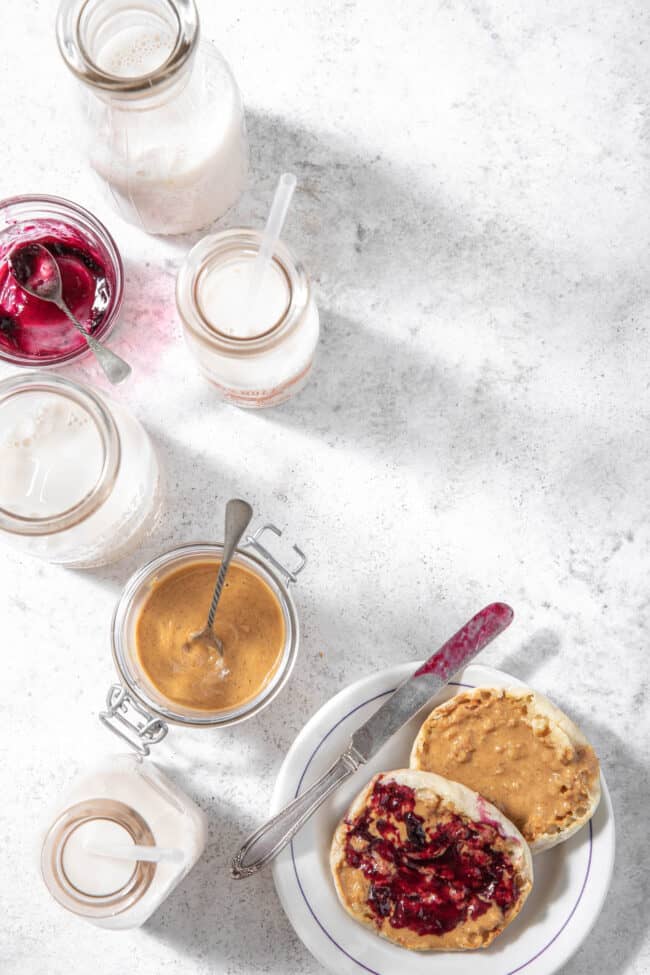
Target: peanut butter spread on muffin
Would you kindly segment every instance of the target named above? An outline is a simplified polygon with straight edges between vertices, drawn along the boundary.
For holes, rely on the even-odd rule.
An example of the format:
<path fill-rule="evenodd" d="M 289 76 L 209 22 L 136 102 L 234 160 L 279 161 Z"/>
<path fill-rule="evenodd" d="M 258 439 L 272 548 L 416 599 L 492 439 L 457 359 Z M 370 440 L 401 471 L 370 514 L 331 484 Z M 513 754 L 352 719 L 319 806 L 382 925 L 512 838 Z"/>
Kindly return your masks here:
<path fill-rule="evenodd" d="M 592 814 L 599 797 L 599 764 L 593 749 L 572 722 L 546 699 L 525 688 L 480 688 L 459 694 L 434 710 L 424 723 L 414 745 L 411 760 L 411 767 L 435 772 L 477 791 L 504 813 L 517 827 L 531 846 L 545 838 L 544 846 L 552 845 L 576 824 L 582 825 Z"/>

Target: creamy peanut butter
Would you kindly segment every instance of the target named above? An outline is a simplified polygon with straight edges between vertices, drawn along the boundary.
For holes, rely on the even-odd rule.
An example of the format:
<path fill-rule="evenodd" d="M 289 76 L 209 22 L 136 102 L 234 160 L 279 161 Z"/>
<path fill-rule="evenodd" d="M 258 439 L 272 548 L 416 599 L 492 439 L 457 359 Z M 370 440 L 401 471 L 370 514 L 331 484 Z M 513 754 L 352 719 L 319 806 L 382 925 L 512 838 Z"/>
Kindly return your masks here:
<path fill-rule="evenodd" d="M 528 842 L 533 842 L 542 836 L 556 834 L 588 813 L 590 806 L 590 797 L 599 774 L 598 760 L 590 745 L 574 744 L 549 718 L 535 709 L 533 693 L 512 694 L 505 690 L 481 688 L 476 691 L 459 694 L 433 711 L 421 729 L 412 756 L 412 767 L 435 772 L 475 790 L 491 802 L 515 824 Z"/>
<path fill-rule="evenodd" d="M 143 605 L 136 623 L 135 639 L 138 659 L 146 676 L 162 695 L 172 702 L 197 710 L 222 711 L 237 707 L 257 696 L 273 677 L 281 658 L 285 640 L 285 623 L 280 603 L 265 581 L 247 568 L 235 563 L 230 566 L 214 623 L 214 631 L 223 643 L 223 664 L 218 655 L 201 645 L 187 645 L 188 637 L 204 628 L 220 562 L 208 560 L 189 564 L 173 572 L 154 584 Z M 223 665 L 227 672 L 223 677 Z"/>

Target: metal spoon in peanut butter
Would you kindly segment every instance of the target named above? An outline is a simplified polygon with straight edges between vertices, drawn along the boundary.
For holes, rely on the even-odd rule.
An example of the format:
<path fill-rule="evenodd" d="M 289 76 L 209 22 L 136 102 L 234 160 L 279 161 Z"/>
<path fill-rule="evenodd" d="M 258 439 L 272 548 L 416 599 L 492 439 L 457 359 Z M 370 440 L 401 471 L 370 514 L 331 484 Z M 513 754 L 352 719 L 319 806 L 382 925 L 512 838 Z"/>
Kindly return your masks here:
<path fill-rule="evenodd" d="M 248 503 L 240 499 L 232 499 L 227 502 L 225 516 L 225 527 L 222 559 L 209 610 L 206 625 L 202 630 L 190 635 L 182 649 L 187 652 L 201 648 L 209 652 L 215 652 L 223 659 L 223 646 L 221 641 L 214 632 L 213 627 L 216 612 L 229 566 L 238 544 L 252 517 L 253 511 Z M 221 676 L 225 677 L 228 673 L 223 667 Z"/>

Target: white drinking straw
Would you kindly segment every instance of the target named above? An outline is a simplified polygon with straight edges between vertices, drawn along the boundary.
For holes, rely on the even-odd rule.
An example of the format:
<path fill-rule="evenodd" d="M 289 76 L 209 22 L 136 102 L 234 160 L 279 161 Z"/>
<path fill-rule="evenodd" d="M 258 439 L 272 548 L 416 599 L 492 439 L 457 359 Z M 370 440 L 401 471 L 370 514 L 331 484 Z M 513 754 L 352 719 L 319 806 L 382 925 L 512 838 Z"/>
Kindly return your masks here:
<path fill-rule="evenodd" d="M 90 841 L 82 845 L 86 853 L 98 856 L 122 860 L 156 862 L 181 862 L 184 857 L 183 851 L 179 849 L 154 846 L 147 846 L 134 844 L 130 845 L 113 844 Z"/>
<path fill-rule="evenodd" d="M 279 179 L 262 237 L 260 247 L 252 266 L 246 298 L 246 306 L 244 310 L 244 332 L 254 335 L 260 295 L 264 278 L 270 266 L 276 246 L 280 238 L 297 181 L 295 175 L 283 172 Z"/>

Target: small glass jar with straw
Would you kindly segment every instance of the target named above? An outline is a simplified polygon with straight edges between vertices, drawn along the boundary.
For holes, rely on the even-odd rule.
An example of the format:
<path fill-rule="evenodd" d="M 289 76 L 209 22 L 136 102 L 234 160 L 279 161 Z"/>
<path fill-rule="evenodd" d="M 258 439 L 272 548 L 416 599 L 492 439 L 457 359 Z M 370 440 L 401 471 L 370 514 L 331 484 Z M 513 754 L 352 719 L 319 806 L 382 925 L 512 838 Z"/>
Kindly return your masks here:
<path fill-rule="evenodd" d="M 114 929 L 135 928 L 144 923 L 192 868 L 204 850 L 207 837 L 207 817 L 195 803 L 152 763 L 134 755 L 122 754 L 103 759 L 72 782 L 64 797 L 51 812 L 44 834 L 41 855 L 41 870 L 44 883 L 54 899 L 68 911 L 97 926 Z"/>
<path fill-rule="evenodd" d="M 302 265 L 281 241 L 280 237 L 296 182 L 295 176 L 287 173 L 280 177 L 264 232 L 246 228 L 236 228 L 205 237 L 192 249 L 179 272 L 176 293 L 177 305 L 188 349 L 204 375 L 227 401 L 243 407 L 260 408 L 281 404 L 302 389 L 310 374 L 319 337 L 319 317 L 309 278 Z"/>

